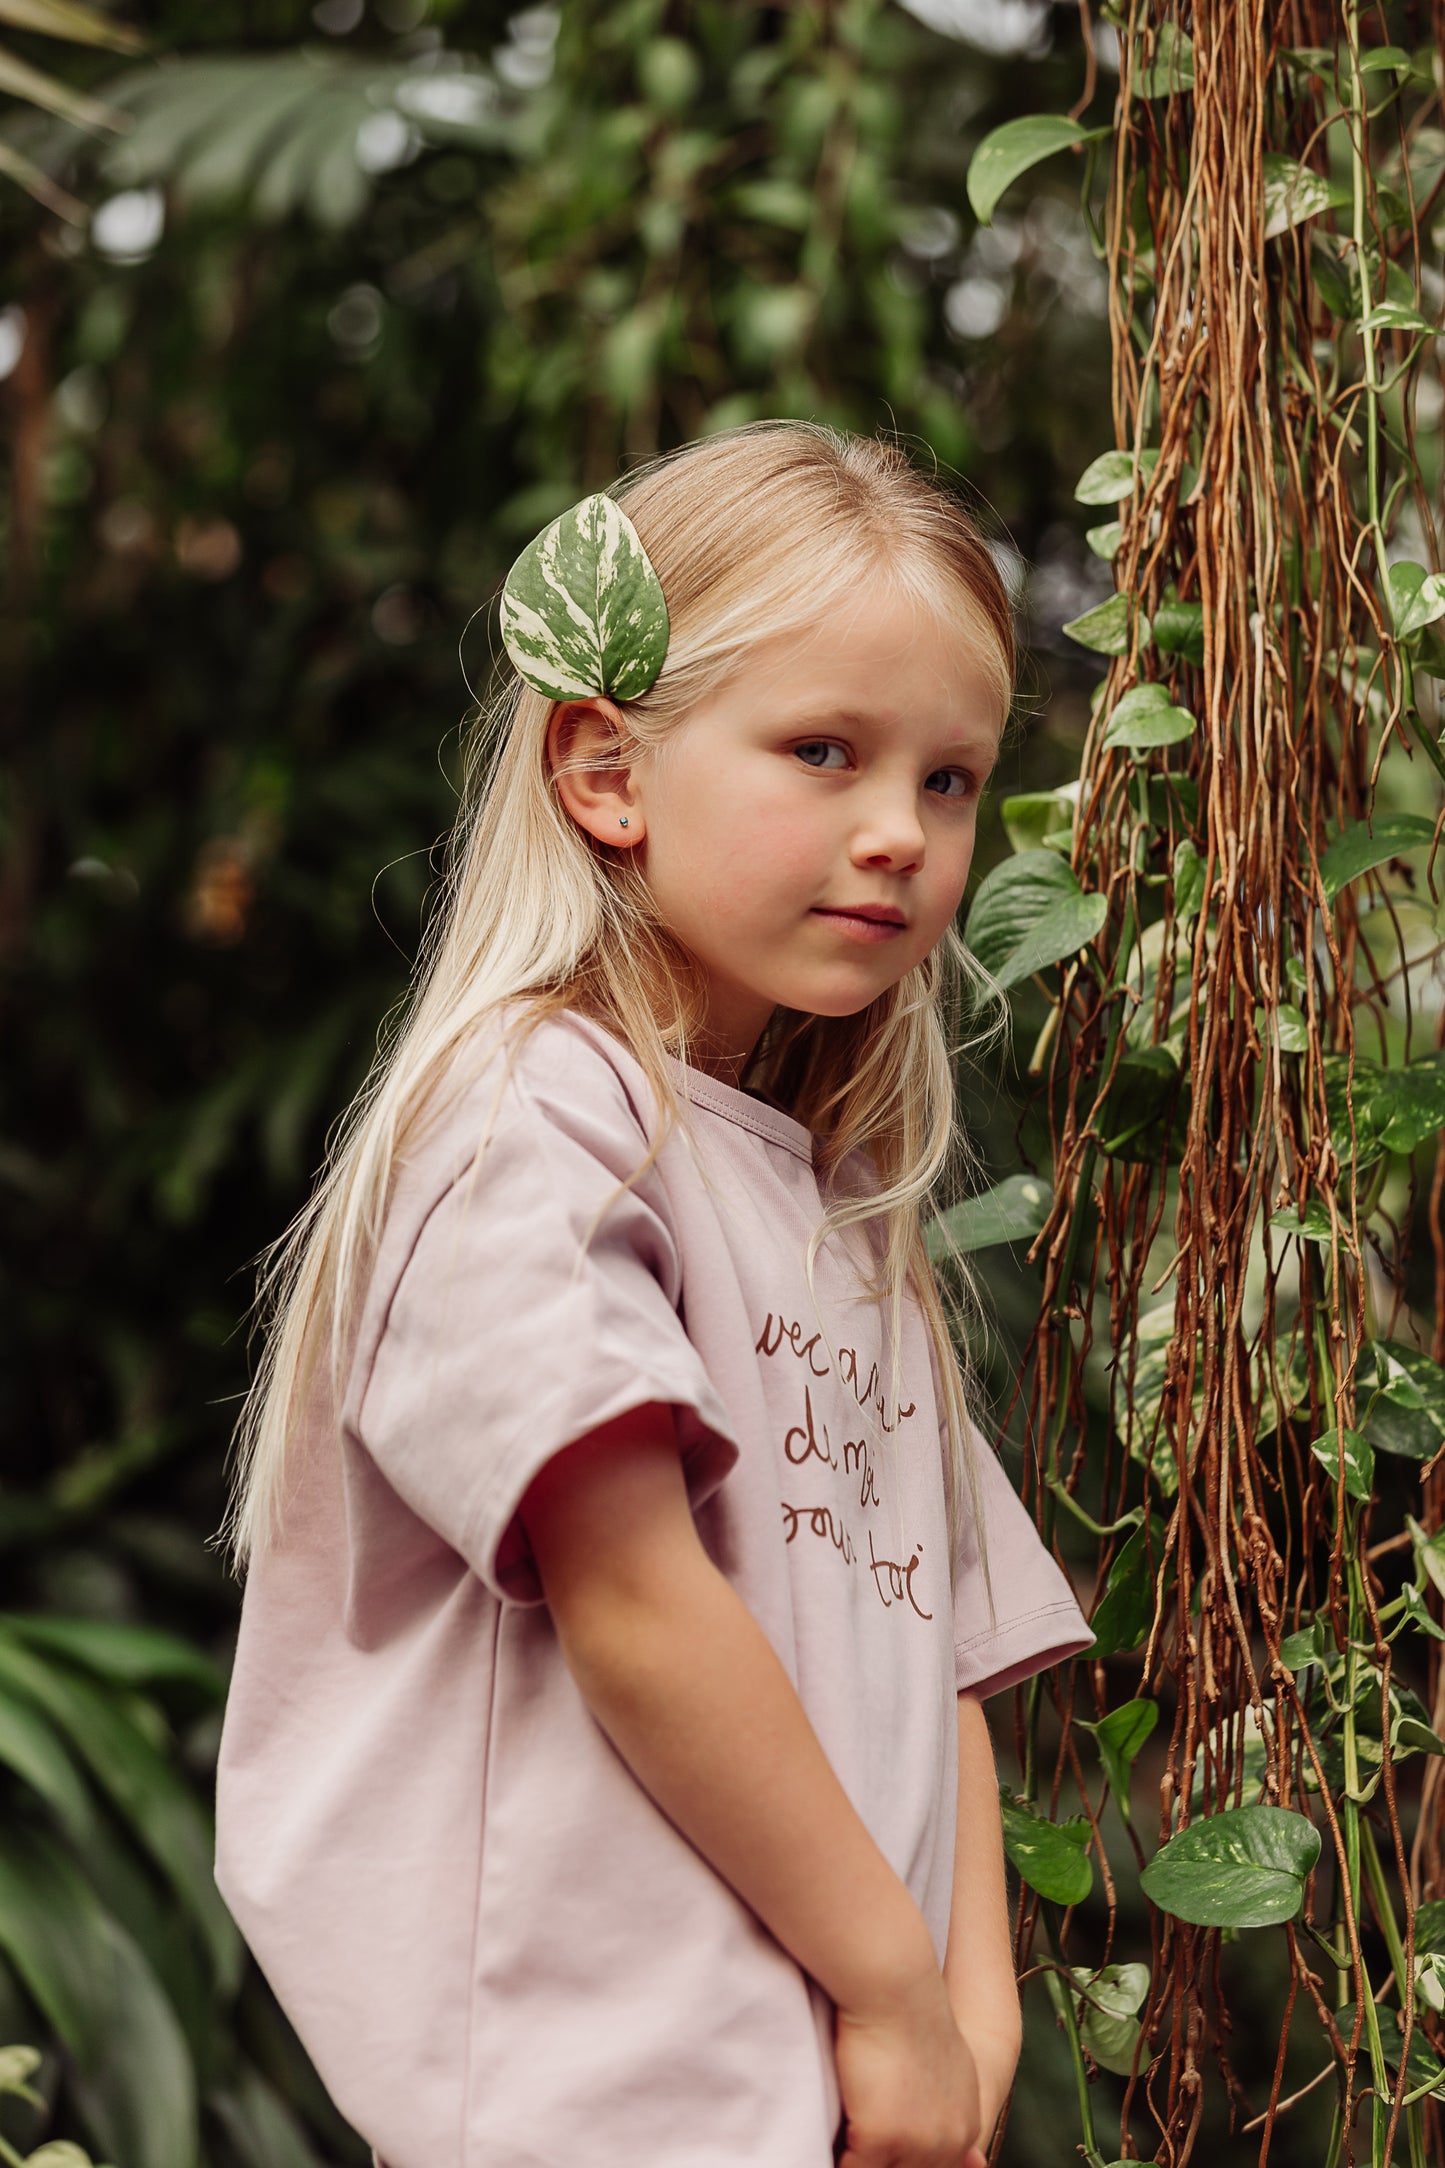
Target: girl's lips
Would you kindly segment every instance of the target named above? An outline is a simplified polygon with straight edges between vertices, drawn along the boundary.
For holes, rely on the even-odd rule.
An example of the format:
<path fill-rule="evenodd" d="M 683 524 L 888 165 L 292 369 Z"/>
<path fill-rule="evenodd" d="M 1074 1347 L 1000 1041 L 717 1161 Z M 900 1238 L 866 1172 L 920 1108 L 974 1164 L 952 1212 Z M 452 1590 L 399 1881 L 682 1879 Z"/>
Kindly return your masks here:
<path fill-rule="evenodd" d="M 815 907 L 813 914 L 828 921 L 848 937 L 859 941 L 876 943 L 886 941 L 898 935 L 905 929 L 903 923 L 866 917 L 859 914 L 820 907 Z"/>

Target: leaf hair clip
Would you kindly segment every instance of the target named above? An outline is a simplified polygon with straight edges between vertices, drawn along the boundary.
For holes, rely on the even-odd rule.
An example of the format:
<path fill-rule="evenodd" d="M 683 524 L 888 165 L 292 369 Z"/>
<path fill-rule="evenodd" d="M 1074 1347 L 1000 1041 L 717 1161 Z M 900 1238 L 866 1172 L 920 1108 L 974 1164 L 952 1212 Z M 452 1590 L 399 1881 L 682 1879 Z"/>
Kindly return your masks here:
<path fill-rule="evenodd" d="M 664 665 L 669 641 L 669 619 L 661 584 L 630 519 L 613 499 L 601 493 L 588 497 L 555 520 L 518 557 L 506 579 L 501 596 L 501 631 L 504 647 L 522 680 L 556 702 L 606 694 L 621 702 L 638 698 L 652 686 Z"/>

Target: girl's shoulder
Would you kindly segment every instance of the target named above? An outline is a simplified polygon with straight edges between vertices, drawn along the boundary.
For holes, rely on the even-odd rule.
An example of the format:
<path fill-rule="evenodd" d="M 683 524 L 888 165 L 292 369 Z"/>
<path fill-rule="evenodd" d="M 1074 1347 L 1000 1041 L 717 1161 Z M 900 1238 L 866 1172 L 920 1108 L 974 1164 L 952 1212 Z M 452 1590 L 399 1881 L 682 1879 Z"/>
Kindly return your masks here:
<path fill-rule="evenodd" d="M 526 1003 L 514 1002 L 492 1013 L 455 1048 L 416 1110 L 401 1157 L 411 1163 L 424 1159 L 435 1173 L 455 1158 L 462 1166 L 471 1161 L 485 1137 L 500 1128 L 540 1121 L 585 1132 L 602 1130 L 650 1147 L 658 1122 L 645 1072 L 621 1040 L 594 1021 L 568 1009 L 539 1014 Z"/>

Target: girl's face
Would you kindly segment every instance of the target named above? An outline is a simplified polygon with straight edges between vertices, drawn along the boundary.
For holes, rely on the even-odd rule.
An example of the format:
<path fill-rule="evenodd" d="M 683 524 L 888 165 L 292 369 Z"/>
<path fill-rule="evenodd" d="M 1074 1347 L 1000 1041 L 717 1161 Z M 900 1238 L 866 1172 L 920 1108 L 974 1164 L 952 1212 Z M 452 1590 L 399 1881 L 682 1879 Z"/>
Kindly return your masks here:
<path fill-rule="evenodd" d="M 708 995 L 706 1060 L 725 1074 L 739 1074 L 775 1007 L 838 1017 L 862 1010 L 927 956 L 956 914 L 969 875 L 980 792 L 996 761 L 1003 721 L 994 660 L 966 630 L 903 598 L 879 600 L 876 592 L 825 608 L 810 633 L 767 642 L 660 746 L 621 774 L 562 777 L 569 810 L 603 840 L 635 849 L 661 917 L 703 967 Z"/>

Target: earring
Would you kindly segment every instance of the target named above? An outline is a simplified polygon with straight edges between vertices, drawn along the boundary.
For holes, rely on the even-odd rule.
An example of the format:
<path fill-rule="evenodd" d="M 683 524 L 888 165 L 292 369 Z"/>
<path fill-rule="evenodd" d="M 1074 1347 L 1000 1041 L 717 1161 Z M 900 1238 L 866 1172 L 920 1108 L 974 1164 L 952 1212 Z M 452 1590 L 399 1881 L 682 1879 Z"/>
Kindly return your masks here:
<path fill-rule="evenodd" d="M 619 820 L 619 825 L 623 828 L 627 828 L 629 825 L 628 817 L 622 816 Z"/>

